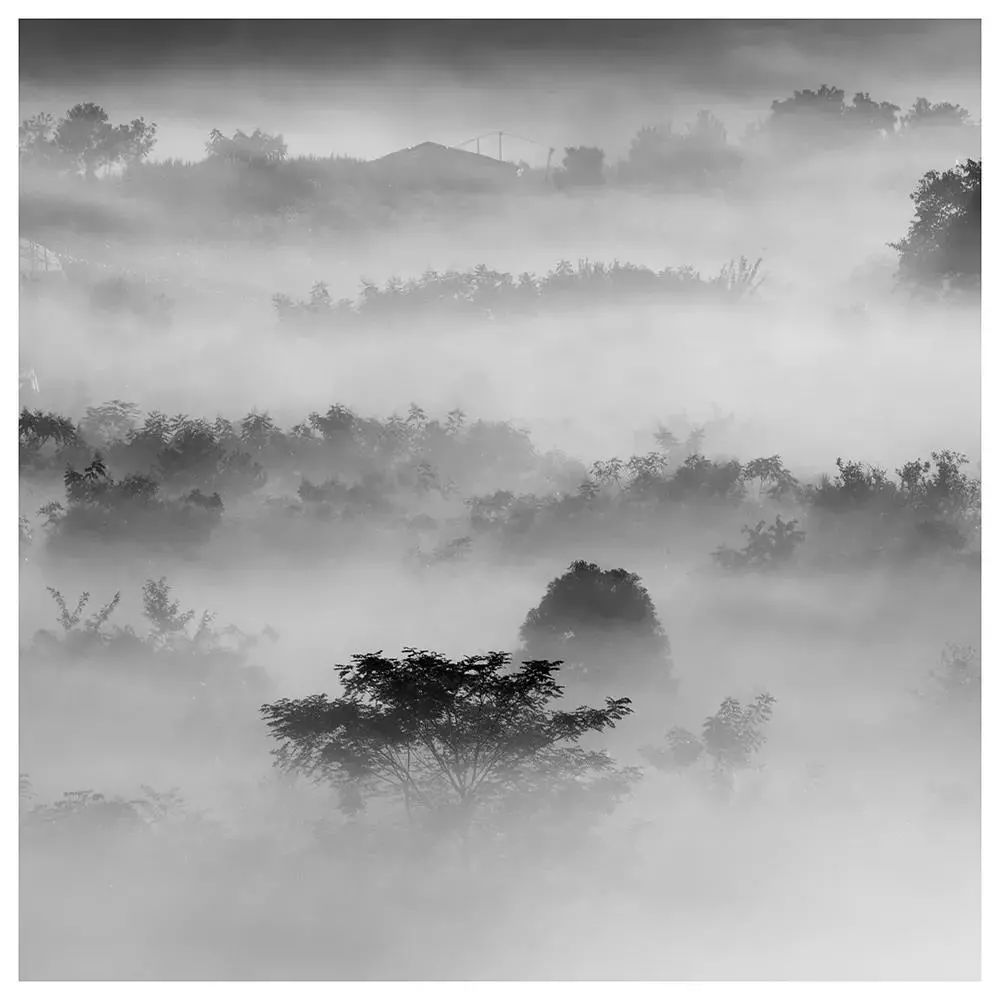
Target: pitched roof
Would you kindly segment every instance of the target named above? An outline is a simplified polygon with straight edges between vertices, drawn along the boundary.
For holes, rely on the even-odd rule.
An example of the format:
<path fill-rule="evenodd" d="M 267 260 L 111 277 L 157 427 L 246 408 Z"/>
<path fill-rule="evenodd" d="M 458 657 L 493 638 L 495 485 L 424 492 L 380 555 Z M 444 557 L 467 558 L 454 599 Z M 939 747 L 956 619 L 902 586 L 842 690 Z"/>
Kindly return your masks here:
<path fill-rule="evenodd" d="M 519 170 L 515 164 L 464 150 L 429 142 L 420 144 L 393 152 L 374 161 L 372 165 L 381 172 L 399 173 L 401 177 L 418 178 L 445 177 L 475 179 L 515 179 Z"/>

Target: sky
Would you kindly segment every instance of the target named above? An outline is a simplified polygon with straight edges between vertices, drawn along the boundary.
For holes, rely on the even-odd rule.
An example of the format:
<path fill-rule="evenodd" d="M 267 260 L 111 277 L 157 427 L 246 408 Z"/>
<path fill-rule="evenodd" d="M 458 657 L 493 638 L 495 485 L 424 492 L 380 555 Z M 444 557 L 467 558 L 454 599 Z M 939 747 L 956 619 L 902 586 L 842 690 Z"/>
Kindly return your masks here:
<path fill-rule="evenodd" d="M 291 154 L 342 154 L 370 158 L 425 140 L 456 144 L 497 128 L 533 140 L 504 142 L 508 157 L 544 162 L 548 147 L 592 143 L 621 154 L 642 125 L 689 121 L 702 106 L 715 111 L 736 138 L 777 99 L 797 89 L 828 83 L 907 106 L 918 96 L 963 103 L 977 118 L 980 113 L 980 26 L 978 21 L 703 21 L 655 20 L 473 21 L 21 20 L 20 25 L 20 117 L 44 111 L 59 115 L 76 102 L 91 100 L 103 105 L 115 121 L 142 116 L 159 124 L 158 157 L 200 158 L 209 130 L 261 129 L 284 134 Z"/>

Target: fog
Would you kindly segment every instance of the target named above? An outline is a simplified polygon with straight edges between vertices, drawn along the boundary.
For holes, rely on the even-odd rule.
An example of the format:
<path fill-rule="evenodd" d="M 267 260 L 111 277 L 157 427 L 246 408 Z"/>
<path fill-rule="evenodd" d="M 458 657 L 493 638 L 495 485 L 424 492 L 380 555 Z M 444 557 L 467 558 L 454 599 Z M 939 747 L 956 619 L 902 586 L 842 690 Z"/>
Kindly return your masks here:
<path fill-rule="evenodd" d="M 980 266 L 908 276 L 903 251 L 920 177 L 980 159 L 979 22 L 657 22 L 645 32 L 610 21 L 603 37 L 575 22 L 558 44 L 551 22 L 456 23 L 450 45 L 429 22 L 276 24 L 270 43 L 248 22 L 93 22 L 89 48 L 69 46 L 76 23 L 22 21 L 20 118 L 96 101 L 113 122 L 157 121 L 152 153 L 96 172 L 67 165 L 57 138 L 21 147 L 19 352 L 20 390 L 20 977 L 25 980 L 972 980 L 980 978 Z M 509 672 L 550 660 L 565 691 L 545 712 L 630 698 L 627 714 L 530 753 L 536 719 L 511 738 L 516 763 L 467 796 L 469 705 L 437 681 L 465 657 L 510 653 Z M 291 741 L 307 757 L 310 695 L 351 696 L 334 667 L 378 651 L 381 677 L 408 675 L 375 708 L 404 697 L 394 736 L 360 765 L 370 736 L 283 771 L 273 721 L 297 705 Z M 497 189 L 387 182 L 369 165 L 297 157 L 375 157 L 428 140 L 450 145 L 497 127 L 543 144 L 504 148 L 532 169 Z M 899 106 L 898 132 L 842 143 L 819 131 L 779 146 L 770 103 L 824 82 Z M 729 133 L 693 172 L 630 180 L 630 142 L 642 126 L 691 123 L 708 108 Z M 210 129 L 282 135 L 288 149 L 273 164 L 202 161 Z M 968 109 L 967 121 L 921 131 L 901 118 L 921 95 Z M 604 149 L 602 177 L 575 181 L 568 146 Z M 430 769 L 401 786 L 398 768 L 431 745 Z M 26 246 L 59 260 L 59 272 L 25 265 Z M 420 684 L 409 649 L 440 654 Z M 729 175 L 711 165 L 735 149 L 740 166 Z"/>

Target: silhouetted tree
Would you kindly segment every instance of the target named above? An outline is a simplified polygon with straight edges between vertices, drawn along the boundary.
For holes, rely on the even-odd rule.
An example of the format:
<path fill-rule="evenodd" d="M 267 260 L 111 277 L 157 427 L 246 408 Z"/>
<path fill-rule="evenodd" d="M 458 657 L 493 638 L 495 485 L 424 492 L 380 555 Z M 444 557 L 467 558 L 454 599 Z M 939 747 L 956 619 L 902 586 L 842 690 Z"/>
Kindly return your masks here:
<path fill-rule="evenodd" d="M 550 583 L 540 604 L 529 612 L 520 630 L 524 658 L 530 659 L 556 659 L 564 662 L 569 670 L 588 677 L 626 677 L 632 667 L 641 677 L 668 680 L 672 667 L 669 640 L 659 620 L 651 598 L 637 575 L 623 569 L 603 570 L 594 563 L 575 561 L 567 572 Z"/>
<path fill-rule="evenodd" d="M 945 172 L 930 171 L 922 177 L 916 191 L 910 196 L 917 209 L 905 239 L 889 245 L 900 253 L 899 274 L 904 281 L 939 287 L 944 284 L 959 288 L 978 288 L 981 282 L 981 161 L 970 159 Z"/>
<path fill-rule="evenodd" d="M 609 729 L 631 712 L 628 698 L 606 699 L 605 707 L 557 711 L 549 706 L 564 693 L 555 678 L 558 663 L 531 660 L 509 670 L 510 656 L 496 651 L 452 661 L 439 654 L 407 648 L 401 658 L 384 657 L 380 652 L 353 656 L 353 663 L 336 668 L 345 693 L 332 701 L 324 694 L 294 700 L 286 699 L 262 706 L 261 712 L 278 746 L 274 751 L 277 767 L 329 782 L 342 791 L 342 809 L 353 813 L 362 808 L 366 796 L 389 795 L 402 799 L 411 822 L 421 818 L 456 830 L 467 840 L 473 822 L 482 811 L 538 785 L 554 788 L 566 782 L 584 782 L 617 770 L 608 755 L 576 745 L 585 734 Z"/>

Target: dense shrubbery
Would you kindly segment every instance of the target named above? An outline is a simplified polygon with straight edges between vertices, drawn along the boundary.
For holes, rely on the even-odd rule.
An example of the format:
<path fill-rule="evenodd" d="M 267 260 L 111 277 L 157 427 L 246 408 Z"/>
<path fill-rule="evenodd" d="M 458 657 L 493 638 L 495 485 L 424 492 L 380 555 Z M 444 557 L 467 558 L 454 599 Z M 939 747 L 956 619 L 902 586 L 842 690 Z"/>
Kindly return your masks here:
<path fill-rule="evenodd" d="M 743 529 L 748 538 L 741 552 L 723 545 L 714 556 L 722 567 L 759 569 L 784 564 L 795 550 L 804 565 L 836 559 L 850 561 L 972 554 L 979 548 L 981 499 L 980 482 L 963 471 L 969 459 L 947 449 L 903 465 L 893 479 L 881 468 L 838 458 L 836 475 L 801 484 L 776 454 L 749 460 L 711 459 L 702 454 L 704 429 L 658 430 L 658 450 L 624 460 L 614 457 L 585 466 L 559 453 L 539 454 L 526 433 L 506 423 L 470 421 L 457 409 L 439 421 L 413 405 L 405 417 L 367 418 L 336 404 L 284 431 L 265 413 L 252 412 L 236 422 L 151 413 L 143 419 L 134 405 L 118 400 L 88 409 L 79 425 L 57 414 L 23 410 L 19 422 L 22 475 L 49 478 L 62 466 L 65 498 L 39 510 L 57 539 L 126 539 L 198 544 L 222 521 L 224 509 L 270 483 L 278 493 L 243 510 L 267 518 L 280 511 L 305 524 L 393 525 L 421 537 L 415 561 L 425 566 L 450 561 L 485 544 L 501 552 L 526 554 L 554 542 L 570 546 L 588 534 L 665 528 L 671 516 L 729 525 L 748 506 L 758 516 Z"/>
<path fill-rule="evenodd" d="M 526 273 L 519 276 L 493 271 L 482 265 L 465 272 L 425 272 L 420 278 L 404 281 L 394 277 L 383 288 L 365 282 L 359 300 L 342 299 L 334 303 L 324 282 L 314 284 L 308 300 L 294 301 L 285 294 L 274 295 L 273 304 L 281 320 L 348 326 L 366 322 L 384 322 L 393 318 L 411 321 L 415 311 L 434 315 L 489 318 L 533 314 L 541 310 L 566 304 L 577 307 L 641 296 L 698 296 L 733 302 L 753 294 L 761 283 L 760 261 L 753 263 L 744 258 L 727 263 L 716 277 L 705 279 L 691 267 L 667 268 L 659 272 L 632 264 L 579 261 L 576 267 L 564 260 L 542 277 Z"/>
<path fill-rule="evenodd" d="M 176 499 L 166 499 L 160 496 L 160 486 L 154 479 L 138 474 L 130 474 L 117 481 L 111 477 L 100 455 L 96 454 L 82 472 L 69 467 L 64 475 L 65 503 L 51 502 L 40 509 L 53 542 L 63 546 L 92 542 L 112 543 L 119 541 L 164 547 L 191 546 L 203 543 L 221 520 L 224 505 L 217 492 L 208 496 L 196 488 Z"/>
<path fill-rule="evenodd" d="M 84 592 L 72 609 L 58 589 L 47 588 L 55 603 L 61 633 L 43 630 L 36 633 L 29 647 L 22 650 L 22 663 L 28 671 L 46 666 L 75 671 L 91 668 L 99 672 L 117 670 L 132 678 L 142 677 L 166 684 L 189 685 L 221 694 L 241 692 L 251 695 L 266 688 L 264 672 L 248 663 L 250 652 L 264 639 L 274 639 L 275 633 L 268 627 L 258 636 L 248 634 L 231 625 L 221 629 L 214 626 L 214 615 L 206 611 L 199 618 L 193 610 L 182 610 L 177 600 L 171 600 L 171 589 L 164 579 L 146 581 L 142 591 L 143 615 L 149 625 L 146 635 L 140 635 L 131 627 L 107 627 L 120 602 L 120 592 L 98 610 L 84 618 L 91 594 Z M 190 627 L 197 617 L 197 626 Z"/>
<path fill-rule="evenodd" d="M 719 567 L 730 570 L 772 570 L 787 564 L 791 561 L 796 549 L 805 539 L 805 533 L 797 528 L 797 520 L 785 521 L 778 514 L 773 524 L 765 528 L 766 522 L 762 520 L 753 526 L 745 526 L 741 529 L 747 540 L 743 550 L 737 550 L 722 545 L 712 554 Z"/>

